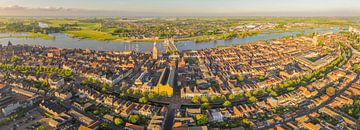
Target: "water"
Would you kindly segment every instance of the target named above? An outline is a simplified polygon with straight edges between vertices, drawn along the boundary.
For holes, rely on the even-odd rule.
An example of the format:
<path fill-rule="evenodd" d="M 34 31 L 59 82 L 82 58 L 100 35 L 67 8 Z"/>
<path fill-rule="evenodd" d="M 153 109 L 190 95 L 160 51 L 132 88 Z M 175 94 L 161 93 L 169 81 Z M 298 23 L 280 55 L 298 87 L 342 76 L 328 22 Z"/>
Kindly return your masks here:
<path fill-rule="evenodd" d="M 116 51 L 120 51 L 133 50 L 143 52 L 148 51 L 152 51 L 153 46 L 153 42 L 130 42 L 132 43 L 124 42 L 103 41 L 89 40 L 85 40 L 76 38 L 72 38 L 62 33 L 56 33 L 54 34 L 50 34 L 56 37 L 56 40 L 50 40 L 27 38 L 0 38 L 0 44 L 7 45 L 8 41 L 11 41 L 14 45 L 18 44 L 39 45 L 52 47 L 65 48 L 76 48 L 97 50 Z M 272 32 L 260 34 L 243 38 L 236 38 L 229 40 L 221 40 L 205 42 L 200 43 L 196 43 L 193 41 L 179 41 L 175 43 L 179 51 L 190 50 L 196 50 L 208 48 L 213 48 L 217 46 L 221 46 L 226 45 L 226 46 L 238 44 L 245 44 L 250 42 L 254 42 L 263 40 L 267 40 L 279 38 L 286 36 L 294 36 L 303 33 L 298 31 L 291 32 Z M 316 32 L 322 33 L 331 32 L 337 33 L 343 28 L 337 27 L 335 28 L 328 28 L 306 29 L 303 30 L 305 34 Z M 4 33 L 0 33 L 0 37 L 8 36 L 10 35 L 15 36 L 20 35 L 27 35 L 25 34 L 18 34 Z M 160 51 L 164 50 L 162 43 L 158 43 L 158 47 Z"/>

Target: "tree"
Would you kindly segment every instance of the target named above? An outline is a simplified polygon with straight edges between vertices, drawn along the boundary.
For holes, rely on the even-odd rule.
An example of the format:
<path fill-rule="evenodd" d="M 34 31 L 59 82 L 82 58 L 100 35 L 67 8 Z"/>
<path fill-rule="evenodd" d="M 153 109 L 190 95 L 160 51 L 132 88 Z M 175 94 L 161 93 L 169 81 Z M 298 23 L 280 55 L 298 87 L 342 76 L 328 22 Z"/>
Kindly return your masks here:
<path fill-rule="evenodd" d="M 124 87 L 125 86 L 122 86 L 118 88 L 120 89 L 118 90 L 123 91 Z"/>
<path fill-rule="evenodd" d="M 98 110 L 94 110 L 93 113 L 94 115 L 98 115 L 100 112 Z"/>
<path fill-rule="evenodd" d="M 141 97 L 139 100 L 140 103 L 145 104 L 147 103 L 147 98 L 145 97 Z"/>
<path fill-rule="evenodd" d="M 221 95 L 221 98 L 220 96 L 221 100 L 226 101 L 227 99 L 225 95 Z"/>
<path fill-rule="evenodd" d="M 327 88 L 326 89 L 326 95 L 327 93 L 330 97 L 331 96 L 335 95 L 335 88 L 333 87 L 329 87 Z"/>
<path fill-rule="evenodd" d="M 197 125 L 201 126 L 206 124 L 207 122 L 207 116 L 204 114 L 197 114 L 196 117 L 196 121 Z"/>
<path fill-rule="evenodd" d="M 126 92 L 128 94 L 132 93 L 131 92 L 131 89 L 127 89 Z"/>
<path fill-rule="evenodd" d="M 214 102 L 218 100 L 218 97 L 215 95 L 211 95 L 210 99 L 213 103 Z"/>
<path fill-rule="evenodd" d="M 204 103 L 208 103 L 209 101 L 208 102 L 208 97 L 206 96 L 201 96 L 201 102 Z"/>
<path fill-rule="evenodd" d="M 236 94 L 237 99 L 238 98 L 242 98 L 243 97 L 243 93 L 239 92 L 241 93 Z"/>
<path fill-rule="evenodd" d="M 154 94 L 153 93 L 149 93 L 148 96 L 149 99 L 153 99 L 154 98 Z"/>
<path fill-rule="evenodd" d="M 19 58 L 16 56 L 12 56 L 14 57 L 11 57 L 10 61 L 11 59 L 11 62 L 17 62 Z"/>
<path fill-rule="evenodd" d="M 229 101 L 225 101 L 223 104 L 224 107 L 227 107 L 231 106 L 231 102 Z"/>
<path fill-rule="evenodd" d="M 289 87 L 288 86 L 287 91 L 292 91 L 296 88 L 290 87 Z"/>
<path fill-rule="evenodd" d="M 258 95 L 259 92 L 255 90 L 254 92 L 253 90 L 253 95 L 256 95 L 254 96 Z"/>
<path fill-rule="evenodd" d="M 125 94 L 126 93 L 120 93 L 120 98 L 124 99 L 126 97 Z"/>
<path fill-rule="evenodd" d="M 237 77 L 238 82 L 240 82 L 244 81 L 244 79 L 243 75 L 239 74 Z"/>
<path fill-rule="evenodd" d="M 233 100 L 235 97 L 235 95 L 233 94 L 229 94 L 228 98 L 229 100 Z"/>
<path fill-rule="evenodd" d="M 133 95 L 138 95 L 139 93 L 139 91 L 138 90 L 134 90 L 133 93 Z"/>
<path fill-rule="evenodd" d="M 106 92 L 107 88 L 106 87 L 102 87 L 101 91 L 104 92 Z"/>
<path fill-rule="evenodd" d="M 198 104 L 199 102 L 199 97 L 198 96 L 194 96 L 195 97 L 192 97 L 191 101 L 193 102 L 191 103 Z"/>
<path fill-rule="evenodd" d="M 249 97 L 248 98 L 252 96 L 251 92 L 246 92 L 245 95 L 245 97 Z"/>
<path fill-rule="evenodd" d="M 274 91 L 271 91 L 269 95 L 269 96 L 274 97 L 278 96 L 276 95 L 278 94 Z"/>
<path fill-rule="evenodd" d="M 265 80 L 265 76 L 261 75 L 258 77 L 259 80 L 264 81 Z"/>
<path fill-rule="evenodd" d="M 203 103 L 201 106 L 202 109 L 208 109 L 210 105 L 208 104 L 210 103 Z"/>
<path fill-rule="evenodd" d="M 250 104 L 251 103 L 253 103 L 257 102 L 257 98 L 253 96 L 252 95 L 249 99 Z"/>
<path fill-rule="evenodd" d="M 116 118 L 115 117 L 114 122 L 116 125 L 120 125 L 123 124 L 123 120 L 120 118 Z"/>
<path fill-rule="evenodd" d="M 261 89 L 257 92 L 260 94 L 262 94 L 266 93 L 265 89 Z"/>
<path fill-rule="evenodd" d="M 46 129 L 45 126 L 42 125 L 38 127 L 37 126 L 36 130 L 45 130 Z"/>
<path fill-rule="evenodd" d="M 246 118 L 244 118 L 243 120 L 242 118 L 242 123 L 247 126 L 251 125 L 250 124 L 250 120 Z"/>
<path fill-rule="evenodd" d="M 131 123 L 137 123 L 140 117 L 138 116 L 140 115 L 130 115 L 128 119 Z"/>
<path fill-rule="evenodd" d="M 354 72 L 355 71 L 358 71 L 360 69 L 359 64 L 354 64 L 352 68 Z"/>

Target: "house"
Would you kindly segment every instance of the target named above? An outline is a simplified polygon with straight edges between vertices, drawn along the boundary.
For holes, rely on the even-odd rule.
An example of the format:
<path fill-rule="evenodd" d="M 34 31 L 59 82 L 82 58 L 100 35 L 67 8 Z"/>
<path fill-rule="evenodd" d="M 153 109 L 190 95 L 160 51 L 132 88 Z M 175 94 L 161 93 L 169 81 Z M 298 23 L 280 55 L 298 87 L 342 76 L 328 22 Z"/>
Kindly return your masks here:
<path fill-rule="evenodd" d="M 72 97 L 72 93 L 70 92 L 65 92 L 67 93 L 62 92 L 58 92 L 58 91 L 54 93 L 55 97 L 56 97 L 62 100 L 67 100 L 71 98 Z"/>
<path fill-rule="evenodd" d="M 53 89 L 58 89 L 64 85 L 65 85 L 65 80 L 62 78 L 53 76 L 53 77 L 48 80 L 50 85 L 50 88 Z"/>
<path fill-rule="evenodd" d="M 39 104 L 40 108 L 41 108 L 47 112 L 55 116 L 57 116 L 66 111 L 66 109 L 59 104 L 54 101 L 44 101 L 44 100 Z"/>
<path fill-rule="evenodd" d="M 223 120 L 223 116 L 221 112 L 215 109 L 211 109 L 210 111 L 212 119 L 212 121 L 217 122 L 222 122 Z"/>
<path fill-rule="evenodd" d="M 24 95 L 24 96 L 33 97 L 35 96 L 35 93 L 19 88 L 15 87 L 12 87 L 11 90 L 12 92 Z"/>
<path fill-rule="evenodd" d="M 147 128 L 149 130 L 161 130 L 163 129 L 164 121 L 164 116 L 158 116 L 156 115 L 152 117 Z"/>
<path fill-rule="evenodd" d="M 72 109 L 68 111 L 69 115 L 73 116 L 73 117 L 82 123 L 88 126 L 91 126 L 94 122 L 95 124 L 95 121 L 89 117 L 88 117 L 84 115 L 79 112 Z"/>
<path fill-rule="evenodd" d="M 197 114 L 201 114 L 201 109 L 199 108 L 186 108 L 186 113 L 187 111 L 188 116 L 196 116 Z"/>
<path fill-rule="evenodd" d="M 141 126 L 130 123 L 127 122 L 125 125 L 125 130 L 143 130 L 146 128 L 143 126 Z"/>

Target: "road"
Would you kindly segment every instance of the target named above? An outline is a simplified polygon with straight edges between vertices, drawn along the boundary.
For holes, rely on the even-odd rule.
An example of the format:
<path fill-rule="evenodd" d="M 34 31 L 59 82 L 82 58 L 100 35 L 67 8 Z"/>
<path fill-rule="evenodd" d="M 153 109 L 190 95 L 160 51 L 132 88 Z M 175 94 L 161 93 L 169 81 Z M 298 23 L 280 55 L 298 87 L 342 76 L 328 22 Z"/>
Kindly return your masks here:
<path fill-rule="evenodd" d="M 181 100 L 181 87 L 177 85 L 177 81 L 178 69 L 178 59 L 176 62 L 175 77 L 174 75 L 173 85 L 174 83 L 173 95 L 170 99 L 170 105 L 168 105 L 168 112 L 165 118 L 164 129 L 165 130 L 171 130 L 173 125 L 176 112 L 176 109 L 179 109 L 181 106 L 182 105 Z"/>

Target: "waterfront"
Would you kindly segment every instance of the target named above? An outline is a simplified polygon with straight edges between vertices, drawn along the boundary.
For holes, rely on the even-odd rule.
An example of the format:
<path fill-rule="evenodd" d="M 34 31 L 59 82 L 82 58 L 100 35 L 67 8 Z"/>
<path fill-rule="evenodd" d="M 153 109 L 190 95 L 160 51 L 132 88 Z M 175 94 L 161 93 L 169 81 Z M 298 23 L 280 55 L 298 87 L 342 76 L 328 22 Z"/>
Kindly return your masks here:
<path fill-rule="evenodd" d="M 149 42 L 121 42 L 105 41 L 87 40 L 75 38 L 72 38 L 62 33 L 55 33 L 53 34 L 49 34 L 56 37 L 55 40 L 47 40 L 36 38 L 0 38 L 0 44 L 5 45 L 10 41 L 14 44 L 20 44 L 39 45 L 48 47 L 69 48 L 76 48 L 98 50 L 103 50 L 120 51 L 133 50 L 143 52 L 147 51 L 151 51 L 153 47 L 153 44 Z M 238 44 L 243 44 L 251 42 L 274 39 L 280 38 L 286 36 L 294 36 L 302 33 L 309 34 L 315 32 L 321 33 L 332 32 L 336 33 L 342 30 L 343 28 L 338 27 L 334 28 L 326 28 L 306 29 L 298 31 L 273 32 L 269 32 L 247 37 L 241 38 L 236 38 L 229 40 L 221 40 L 205 42 L 197 43 L 193 41 L 179 41 L 175 43 L 179 51 L 190 50 L 197 50 L 209 48 L 214 48 L 220 46 L 226 46 Z M 0 36 L 4 37 L 12 35 L 13 36 L 17 35 L 21 35 L 23 34 L 1 33 L 0 32 Z M 158 43 L 159 50 L 164 50 L 162 43 Z"/>

